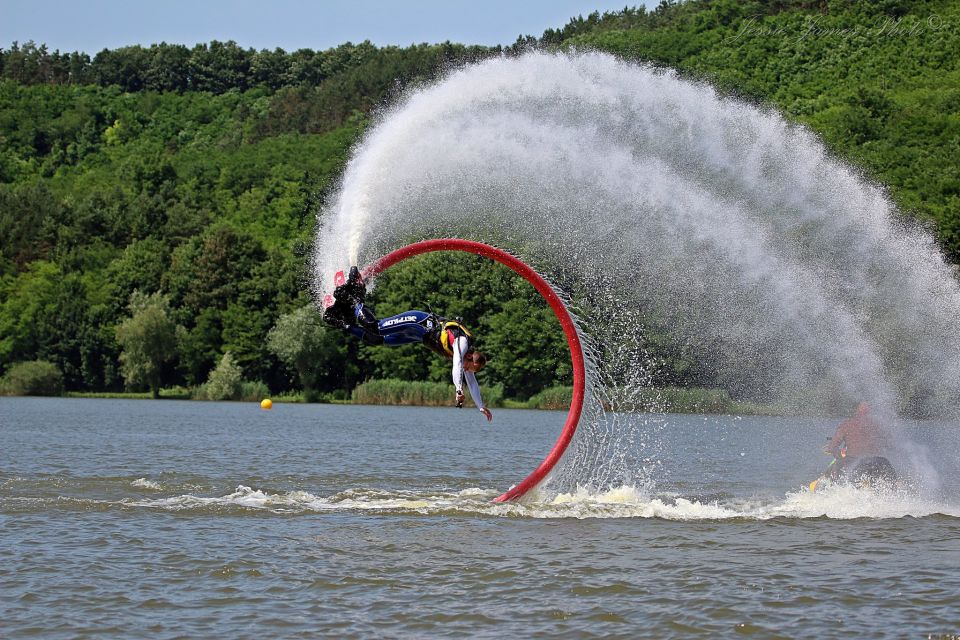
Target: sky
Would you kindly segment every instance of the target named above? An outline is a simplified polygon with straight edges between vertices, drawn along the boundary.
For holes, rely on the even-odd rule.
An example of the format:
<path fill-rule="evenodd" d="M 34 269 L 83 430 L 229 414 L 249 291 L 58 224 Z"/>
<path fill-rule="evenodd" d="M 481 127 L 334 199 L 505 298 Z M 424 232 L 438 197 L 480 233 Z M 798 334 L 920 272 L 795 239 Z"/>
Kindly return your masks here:
<path fill-rule="evenodd" d="M 46 44 L 50 51 L 81 51 L 91 54 L 132 44 L 148 45 L 162 42 L 191 45 L 202 42 L 235 40 L 242 48 L 295 50 L 301 48 L 323 50 L 349 41 L 356 43 L 368 40 L 379 46 L 450 41 L 466 44 L 511 45 L 520 34 L 540 36 L 546 28 L 561 28 L 572 17 L 645 4 L 637 0 L 229 0 L 0 0 L 0 48 L 9 48 L 12 42 Z"/>

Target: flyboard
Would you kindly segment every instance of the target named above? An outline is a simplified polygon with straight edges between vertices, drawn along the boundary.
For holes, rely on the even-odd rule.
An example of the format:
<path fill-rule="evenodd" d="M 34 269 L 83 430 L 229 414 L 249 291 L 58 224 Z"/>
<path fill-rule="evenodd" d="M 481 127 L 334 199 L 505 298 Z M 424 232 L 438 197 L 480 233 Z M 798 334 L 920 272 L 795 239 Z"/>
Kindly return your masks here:
<path fill-rule="evenodd" d="M 577 428 L 583 408 L 585 388 L 585 366 L 583 350 L 574 320 L 563 302 L 548 282 L 528 265 L 509 253 L 480 242 L 458 239 L 436 239 L 418 242 L 395 250 L 361 269 L 361 275 L 365 280 L 375 277 L 394 265 L 414 256 L 437 251 L 459 251 L 484 256 L 505 265 L 531 283 L 551 307 L 562 327 L 570 349 L 574 381 L 573 395 L 566 421 L 556 442 L 540 465 L 524 479 L 496 498 L 493 502 L 504 502 L 520 498 L 542 482 L 560 460 L 570 443 Z M 337 271 L 333 279 L 334 288 L 345 282 L 344 271 Z M 323 297 L 322 304 L 325 309 L 335 302 L 329 293 Z"/>

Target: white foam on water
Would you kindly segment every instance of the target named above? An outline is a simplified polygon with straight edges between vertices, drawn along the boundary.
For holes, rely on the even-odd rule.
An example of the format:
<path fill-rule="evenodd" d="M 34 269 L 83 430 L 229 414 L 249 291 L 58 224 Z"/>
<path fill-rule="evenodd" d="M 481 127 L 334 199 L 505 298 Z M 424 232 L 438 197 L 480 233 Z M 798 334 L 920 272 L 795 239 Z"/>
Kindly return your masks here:
<path fill-rule="evenodd" d="M 163 489 L 162 485 L 158 482 L 149 480 L 145 478 L 140 478 L 131 482 L 131 486 L 147 489 L 155 491 L 159 491 Z"/>
<path fill-rule="evenodd" d="M 805 488 L 787 494 L 783 501 L 764 507 L 761 511 L 768 517 L 827 517 L 833 519 L 849 519 L 862 518 L 883 519 L 909 517 L 923 517 L 938 514 L 960 517 L 960 507 L 919 496 L 909 491 L 895 488 L 862 489 L 845 484 L 832 486 L 812 492 Z"/>
<path fill-rule="evenodd" d="M 134 506 L 157 508 L 172 510 L 181 510 L 200 509 L 212 507 L 243 507 L 253 509 L 282 509 L 289 508 L 300 509 L 313 501 L 316 497 L 306 492 L 298 491 L 277 494 L 273 494 L 251 488 L 240 484 L 233 492 L 223 496 L 213 496 L 209 497 L 187 494 L 150 500 L 129 501 L 125 503 Z"/>
<path fill-rule="evenodd" d="M 804 488 L 775 499 L 733 499 L 710 501 L 671 495 L 649 495 L 647 490 L 624 486 L 600 492 L 593 492 L 581 488 L 571 493 L 559 494 L 547 502 L 528 501 L 509 503 L 492 503 L 497 492 L 475 488 L 451 492 L 392 491 L 376 489 L 351 489 L 325 497 L 302 491 L 271 493 L 241 485 L 225 496 L 205 497 L 186 495 L 149 500 L 121 501 L 122 505 L 176 511 L 185 511 L 232 507 L 281 513 L 308 513 L 370 511 L 381 513 L 433 515 L 471 514 L 499 517 L 556 518 L 651 518 L 680 521 L 764 520 L 778 518 L 881 519 L 930 516 L 937 514 L 960 518 L 960 507 L 923 499 L 905 492 L 864 490 L 848 486 L 836 486 L 814 493 Z"/>

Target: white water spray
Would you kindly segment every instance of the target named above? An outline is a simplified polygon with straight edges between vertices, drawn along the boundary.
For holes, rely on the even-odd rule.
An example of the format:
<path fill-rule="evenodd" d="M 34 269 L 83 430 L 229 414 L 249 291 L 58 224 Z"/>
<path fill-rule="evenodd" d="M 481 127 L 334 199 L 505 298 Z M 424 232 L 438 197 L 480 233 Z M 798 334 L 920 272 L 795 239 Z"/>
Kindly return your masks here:
<path fill-rule="evenodd" d="M 317 290 L 330 289 L 329 275 L 349 264 L 364 264 L 410 241 L 452 236 L 483 241 L 514 253 L 573 296 L 584 332 L 630 362 L 603 369 L 635 378 L 594 380 L 594 388 L 644 383 L 649 367 L 630 345 L 619 349 L 625 327 L 638 333 L 641 316 L 671 329 L 714 367 L 732 391 L 816 412 L 868 399 L 881 415 L 893 416 L 907 407 L 956 416 L 960 375 L 960 289 L 928 234 L 899 224 L 896 209 L 883 192 L 827 153 L 816 137 L 773 112 L 717 95 L 711 87 L 606 55 L 531 53 L 518 58 L 499 58 L 457 70 L 434 85 L 415 91 L 382 115 L 354 153 L 337 192 L 322 213 L 314 260 Z M 607 487 L 635 471 L 609 462 L 611 455 L 646 437 L 642 416 L 607 415 L 596 407 L 584 417 L 573 460 L 590 461 L 588 483 Z"/>

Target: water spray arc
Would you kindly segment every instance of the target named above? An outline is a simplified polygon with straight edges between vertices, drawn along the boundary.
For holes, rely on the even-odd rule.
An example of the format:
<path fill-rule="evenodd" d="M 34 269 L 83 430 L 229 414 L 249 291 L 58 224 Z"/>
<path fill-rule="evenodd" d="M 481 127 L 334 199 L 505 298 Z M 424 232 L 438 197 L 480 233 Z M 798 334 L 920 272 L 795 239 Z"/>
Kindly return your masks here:
<path fill-rule="evenodd" d="M 497 58 L 456 69 L 437 82 L 413 89 L 381 113 L 353 150 L 341 180 L 321 211 L 312 261 L 314 293 L 321 297 L 334 289 L 329 276 L 351 264 L 368 265 L 408 242 L 438 238 L 470 238 L 512 253 L 568 293 L 587 358 L 590 394 L 569 453 L 550 475 L 550 489 L 602 488 L 645 481 L 650 465 L 662 459 L 656 425 L 637 412 L 603 411 L 605 398 L 624 406 L 644 388 L 670 383 L 662 364 L 694 368 L 686 379 L 729 391 L 733 397 L 801 414 L 844 413 L 863 400 L 892 421 L 904 415 L 959 416 L 960 407 L 960 286 L 927 231 L 907 224 L 884 190 L 832 155 L 814 134 L 768 109 L 720 95 L 706 84 L 600 53 L 531 53 L 514 58 Z"/>
<path fill-rule="evenodd" d="M 541 483 L 562 458 L 573 437 L 579 422 L 584 402 L 585 384 L 585 367 L 583 350 L 575 321 L 560 298 L 548 282 L 527 264 L 507 252 L 483 243 L 460 239 L 438 239 L 423 241 L 408 245 L 394 251 L 375 261 L 363 269 L 363 276 L 367 279 L 375 277 L 394 265 L 414 256 L 437 251 L 458 251 L 470 253 L 492 259 L 510 268 L 534 286 L 551 307 L 562 327 L 570 349 L 574 381 L 574 389 L 566 422 L 556 442 L 541 464 L 523 480 L 496 498 L 494 502 L 504 502 L 520 498 Z"/>

